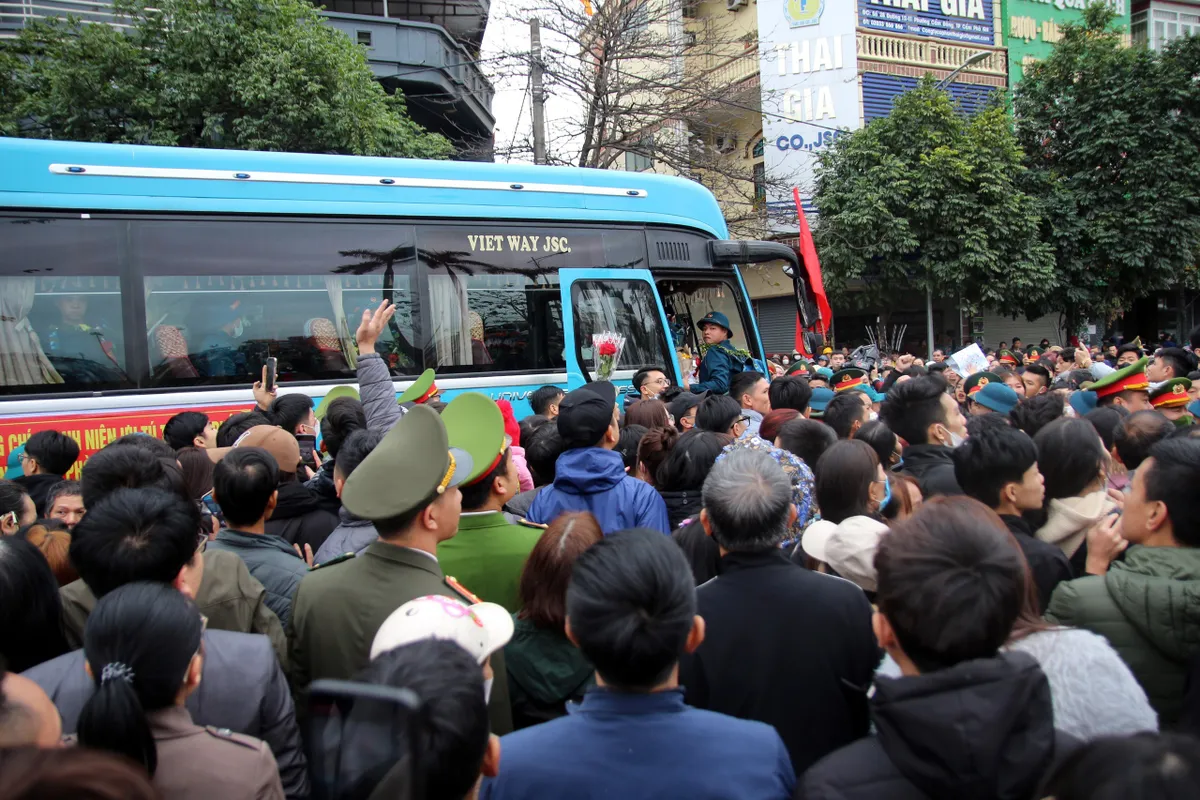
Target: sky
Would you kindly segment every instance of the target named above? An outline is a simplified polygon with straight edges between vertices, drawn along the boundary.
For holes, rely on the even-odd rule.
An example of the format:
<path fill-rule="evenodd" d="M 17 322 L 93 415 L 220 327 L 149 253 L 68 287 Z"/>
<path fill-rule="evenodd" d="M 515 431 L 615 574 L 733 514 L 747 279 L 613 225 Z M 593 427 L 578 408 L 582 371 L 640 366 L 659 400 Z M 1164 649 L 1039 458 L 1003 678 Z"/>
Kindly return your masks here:
<path fill-rule="evenodd" d="M 529 49 L 529 12 L 524 10 L 533 4 L 527 0 L 493 0 L 482 46 L 481 68 L 493 84 L 496 91 L 492 107 L 496 119 L 495 142 L 498 151 L 508 148 L 516 135 L 518 141 L 531 136 L 531 114 L 527 72 L 524 67 L 518 69 L 497 57 L 504 53 L 527 53 Z M 570 98 L 555 93 L 551 87 L 546 100 L 546 121 L 549 139 L 553 141 L 556 121 L 572 117 L 578 104 Z M 543 46 L 554 45 L 553 36 L 543 31 Z M 511 159 L 532 164 L 532 157 Z M 498 152 L 496 161 L 511 160 Z"/>

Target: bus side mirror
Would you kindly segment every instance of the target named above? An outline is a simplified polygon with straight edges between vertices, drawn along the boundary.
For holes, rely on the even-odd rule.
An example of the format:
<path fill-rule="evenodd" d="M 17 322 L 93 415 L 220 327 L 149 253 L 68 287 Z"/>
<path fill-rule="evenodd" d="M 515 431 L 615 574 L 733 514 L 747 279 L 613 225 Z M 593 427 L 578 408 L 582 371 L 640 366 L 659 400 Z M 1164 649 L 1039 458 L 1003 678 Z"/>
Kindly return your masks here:
<path fill-rule="evenodd" d="M 713 266 L 734 266 L 740 264 L 750 264 L 778 260 L 784 261 L 783 272 L 793 280 L 798 311 L 805 327 L 811 327 L 820 319 L 820 312 L 803 276 L 798 253 L 790 246 L 777 242 L 742 240 L 713 240 L 708 243 Z"/>

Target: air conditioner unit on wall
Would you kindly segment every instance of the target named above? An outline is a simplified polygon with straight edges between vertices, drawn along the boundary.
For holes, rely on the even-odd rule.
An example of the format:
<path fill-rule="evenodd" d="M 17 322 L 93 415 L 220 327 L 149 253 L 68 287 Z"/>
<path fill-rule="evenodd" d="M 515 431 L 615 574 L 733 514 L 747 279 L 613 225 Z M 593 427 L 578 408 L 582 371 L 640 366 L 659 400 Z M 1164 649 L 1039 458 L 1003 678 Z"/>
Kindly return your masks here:
<path fill-rule="evenodd" d="M 727 11 L 736 12 L 747 5 L 748 5 L 748 0 L 727 0 Z"/>
<path fill-rule="evenodd" d="M 714 146 L 717 151 L 724 154 L 732 153 L 736 149 L 738 142 L 738 138 L 736 133 L 718 134 L 714 140 Z"/>

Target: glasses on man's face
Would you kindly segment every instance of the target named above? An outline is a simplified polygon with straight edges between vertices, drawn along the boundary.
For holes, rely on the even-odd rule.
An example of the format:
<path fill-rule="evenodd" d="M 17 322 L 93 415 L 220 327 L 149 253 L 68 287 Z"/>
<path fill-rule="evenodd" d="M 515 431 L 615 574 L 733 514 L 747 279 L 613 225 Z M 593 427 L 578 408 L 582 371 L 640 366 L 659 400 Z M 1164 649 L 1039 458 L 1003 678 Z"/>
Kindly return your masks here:
<path fill-rule="evenodd" d="M 209 540 L 208 534 L 204 532 L 200 532 L 198 535 L 197 547 L 195 552 L 202 555 L 205 551 Z"/>

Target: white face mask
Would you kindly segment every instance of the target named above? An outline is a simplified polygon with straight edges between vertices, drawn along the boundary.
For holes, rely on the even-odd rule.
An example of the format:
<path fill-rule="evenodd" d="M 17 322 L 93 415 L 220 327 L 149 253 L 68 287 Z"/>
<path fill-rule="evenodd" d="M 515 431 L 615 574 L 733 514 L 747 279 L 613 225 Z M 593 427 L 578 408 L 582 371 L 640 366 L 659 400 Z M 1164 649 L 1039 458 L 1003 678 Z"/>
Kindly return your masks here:
<path fill-rule="evenodd" d="M 878 413 L 873 410 L 869 412 L 869 420 L 874 421 L 878 419 Z"/>
<path fill-rule="evenodd" d="M 959 447 L 965 441 L 966 437 L 952 431 L 950 433 L 950 447 L 955 448 Z"/>
<path fill-rule="evenodd" d="M 235 338 L 240 337 L 244 331 L 244 321 L 240 318 L 237 319 L 233 334 L 231 335 Z"/>

